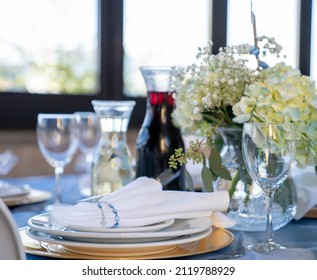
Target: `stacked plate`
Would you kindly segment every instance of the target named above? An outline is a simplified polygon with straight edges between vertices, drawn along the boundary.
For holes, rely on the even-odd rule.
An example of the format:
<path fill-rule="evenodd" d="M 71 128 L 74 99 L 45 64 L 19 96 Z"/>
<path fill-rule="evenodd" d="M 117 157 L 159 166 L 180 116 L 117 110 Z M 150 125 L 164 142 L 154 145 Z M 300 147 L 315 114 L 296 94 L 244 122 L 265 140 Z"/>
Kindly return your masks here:
<path fill-rule="evenodd" d="M 3 181 L 0 181 L 0 198 L 3 199 L 4 199 L 12 197 L 22 197 L 27 195 L 30 191 L 30 187 L 27 185 L 19 186 L 21 185 L 13 185 Z"/>
<path fill-rule="evenodd" d="M 51 198 L 51 194 L 50 192 L 32 189 L 29 185 L 18 185 L 12 184 L 2 181 L 0 181 L 0 197 L 7 206 L 14 206 L 24 204 L 39 202 L 47 200 Z"/>
<path fill-rule="evenodd" d="M 38 215 L 29 219 L 26 232 L 29 237 L 40 242 L 41 246 L 49 251 L 54 251 L 58 247 L 59 253 L 61 246 L 64 251 L 89 256 L 120 257 L 146 256 L 166 252 L 175 249 L 178 245 L 200 240 L 211 234 L 212 230 L 210 218 L 186 219 L 172 219 L 146 226 L 131 228 L 97 228 L 81 227 L 69 225 L 70 226 L 60 229 L 56 229 L 52 226 L 49 213 Z"/>

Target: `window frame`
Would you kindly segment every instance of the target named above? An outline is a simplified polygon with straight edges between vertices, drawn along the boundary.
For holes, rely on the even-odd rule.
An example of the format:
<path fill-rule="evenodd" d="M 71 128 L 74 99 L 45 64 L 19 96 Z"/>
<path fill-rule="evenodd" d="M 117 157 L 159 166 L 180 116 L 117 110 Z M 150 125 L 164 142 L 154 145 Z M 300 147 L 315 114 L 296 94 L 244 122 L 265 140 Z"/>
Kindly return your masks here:
<path fill-rule="evenodd" d="M 301 0 L 300 3 L 300 18 L 299 51 L 299 70 L 300 68 L 302 74 L 307 75 L 309 76 L 311 71 L 311 50 L 312 32 L 311 34 L 312 28 L 312 0 Z"/>
<path fill-rule="evenodd" d="M 70 113 L 77 111 L 93 111 L 91 103 L 92 99 L 107 100 L 135 100 L 136 104 L 131 117 L 130 127 L 140 127 L 144 118 L 146 102 L 146 98 L 132 98 L 124 96 L 123 91 L 123 10 L 124 0 L 99 0 L 98 4 L 100 36 L 99 41 L 100 75 L 99 79 L 100 89 L 96 95 L 74 95 L 32 94 L 5 92 L 0 92 L 0 129 L 35 129 L 37 114 L 41 112 Z M 311 26 L 312 0 L 300 0 L 300 48 L 299 63 L 301 72 L 306 75 L 310 75 L 311 31 Z M 227 27 L 227 0 L 212 0 L 212 19 L 211 40 L 214 42 L 213 53 L 217 53 L 219 47 L 226 45 Z"/>

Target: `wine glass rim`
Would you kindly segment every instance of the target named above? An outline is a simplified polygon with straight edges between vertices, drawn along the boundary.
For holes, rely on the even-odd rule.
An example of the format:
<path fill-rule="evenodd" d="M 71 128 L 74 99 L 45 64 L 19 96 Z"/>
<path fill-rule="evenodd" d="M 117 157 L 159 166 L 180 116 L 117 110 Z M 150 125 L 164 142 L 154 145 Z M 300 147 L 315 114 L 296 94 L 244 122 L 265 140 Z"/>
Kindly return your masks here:
<path fill-rule="evenodd" d="M 250 125 L 265 126 L 271 125 L 272 126 L 283 126 L 287 125 L 293 127 L 294 127 L 294 124 L 290 123 L 282 123 L 266 122 L 247 122 L 242 125 Z"/>
<path fill-rule="evenodd" d="M 108 106 L 124 106 L 129 105 L 134 106 L 136 103 L 136 101 L 132 100 L 93 100 L 90 102 L 94 105 Z"/>
<path fill-rule="evenodd" d="M 87 118 L 91 119 L 92 118 L 97 118 L 97 116 L 96 112 L 92 111 L 78 111 L 74 112 L 74 115 L 76 119 L 80 119 Z"/>
<path fill-rule="evenodd" d="M 93 111 L 75 111 L 74 114 L 83 115 L 94 115 L 97 114 Z"/>

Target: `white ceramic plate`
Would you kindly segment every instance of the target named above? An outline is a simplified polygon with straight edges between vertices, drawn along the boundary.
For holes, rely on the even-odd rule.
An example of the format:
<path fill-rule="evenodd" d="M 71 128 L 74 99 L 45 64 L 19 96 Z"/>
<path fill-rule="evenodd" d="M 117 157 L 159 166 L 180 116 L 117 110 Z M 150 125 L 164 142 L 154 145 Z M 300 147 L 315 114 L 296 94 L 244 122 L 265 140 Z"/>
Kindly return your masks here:
<path fill-rule="evenodd" d="M 0 181 L 0 198 L 6 198 L 19 196 L 23 196 L 29 193 L 30 191 L 30 186 L 26 185 L 15 185 Z"/>
<path fill-rule="evenodd" d="M 155 253 L 159 250 L 165 251 L 170 250 L 177 245 L 195 241 L 202 239 L 209 235 L 212 231 L 212 227 L 204 231 L 197 233 L 186 235 L 170 240 L 155 242 L 133 243 L 126 244 L 122 243 L 118 244 L 108 243 L 93 243 L 79 242 L 68 240 L 62 240 L 58 237 L 50 235 L 46 233 L 37 231 L 27 227 L 26 231 L 28 236 L 40 242 L 44 242 L 43 246 L 45 247 L 49 244 L 55 244 L 63 246 L 67 250 L 75 253 L 82 254 L 97 256 L 129 256 L 135 254 L 135 251 L 141 248 L 148 250 L 148 254 Z M 144 250 L 142 250 L 142 254 L 145 254 Z"/>
<path fill-rule="evenodd" d="M 122 253 L 121 254 L 120 249 L 109 249 L 107 253 L 98 256 L 94 255 L 94 251 L 88 255 L 84 253 L 76 253 L 66 249 L 61 245 L 42 242 L 39 242 L 26 234 L 26 228 L 22 228 L 19 230 L 26 254 L 36 255 L 42 257 L 47 257 L 57 259 L 73 259 L 92 260 L 112 260 L 121 259 L 131 260 L 142 259 L 140 260 L 149 259 L 168 259 L 207 253 L 215 251 L 229 246 L 234 241 L 234 235 L 226 229 L 213 228 L 212 233 L 205 237 L 199 240 L 178 245 L 171 245 L 151 247 L 127 248 L 121 249 Z"/>
<path fill-rule="evenodd" d="M 48 200 L 52 197 L 52 195 L 49 191 L 45 191 L 34 189 L 30 189 L 29 193 L 25 194 L 26 195 L 15 196 L 3 198 L 4 203 L 8 206 L 14 206 L 27 204 L 41 202 Z"/>
<path fill-rule="evenodd" d="M 40 229 L 35 229 L 34 227 L 30 227 L 38 231 L 47 233 L 53 236 L 61 237 L 63 240 L 67 239 L 81 242 L 100 243 L 110 243 L 114 244 L 127 243 L 134 243 L 153 242 L 167 240 L 179 237 L 184 235 L 188 235 L 201 232 L 206 230 L 211 227 L 211 220 L 208 218 L 199 218 L 193 219 L 176 220 L 173 224 L 158 231 L 152 232 L 110 232 L 106 233 L 86 232 L 75 231 L 67 229 L 63 230 L 58 230 L 50 228 Z"/>

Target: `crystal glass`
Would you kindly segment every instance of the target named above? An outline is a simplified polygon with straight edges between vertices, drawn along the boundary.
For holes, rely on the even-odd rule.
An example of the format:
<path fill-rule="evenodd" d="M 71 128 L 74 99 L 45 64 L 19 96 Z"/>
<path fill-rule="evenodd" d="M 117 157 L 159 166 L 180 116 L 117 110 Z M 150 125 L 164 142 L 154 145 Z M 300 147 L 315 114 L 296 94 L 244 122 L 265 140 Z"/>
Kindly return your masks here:
<path fill-rule="evenodd" d="M 91 164 L 93 157 L 94 150 L 98 142 L 100 133 L 99 124 L 99 119 L 97 115 L 93 112 L 74 112 L 76 128 L 76 134 L 78 141 L 78 147 L 80 151 L 85 157 L 87 164 Z"/>
<path fill-rule="evenodd" d="M 74 114 L 76 122 L 76 130 L 75 130 L 78 142 L 78 147 L 81 153 L 81 155 L 78 160 L 78 169 L 84 170 L 85 174 L 80 182 L 80 190 L 83 195 L 87 196 L 91 196 L 91 169 L 93 158 L 94 151 L 97 145 L 99 138 L 100 134 L 99 119 L 95 112 L 75 112 Z"/>
<path fill-rule="evenodd" d="M 217 190 L 228 190 L 231 196 L 229 208 L 225 214 L 237 223 L 230 229 L 246 231 L 264 231 L 266 227 L 266 215 L 265 194 L 260 187 L 252 179 L 246 170 L 242 155 L 242 129 L 231 127 L 219 127 L 218 130 L 223 141 L 223 145 L 220 153 L 222 157 L 222 163 L 230 172 L 233 179 L 230 181 L 220 178 L 218 179 Z M 296 186 L 292 176 L 288 177 L 275 192 L 272 208 L 273 230 L 280 229 L 289 223 L 293 218 L 296 213 L 297 205 L 297 197 Z"/>
<path fill-rule="evenodd" d="M 100 138 L 94 153 L 92 168 L 92 195 L 106 194 L 114 191 L 126 185 L 135 179 L 135 174 L 132 155 L 127 142 L 126 134 L 131 115 L 135 105 L 135 101 L 131 101 L 127 100 L 123 101 L 115 101 L 93 100 L 92 103 L 94 109 L 99 119 L 100 125 Z"/>
<path fill-rule="evenodd" d="M 287 178 L 290 169 L 295 157 L 295 144 L 296 138 L 295 129 L 292 124 L 280 124 L 258 123 L 245 123 L 243 127 L 242 146 L 242 153 L 246 168 L 249 174 L 252 178 L 261 188 L 265 194 L 267 213 L 266 229 L 265 234 L 264 241 L 258 244 L 251 245 L 246 248 L 265 253 L 278 249 L 285 248 L 274 241 L 272 222 L 272 205 L 275 192 Z"/>
<path fill-rule="evenodd" d="M 47 114 L 39 113 L 37 119 L 37 140 L 40 151 L 48 163 L 55 169 L 56 191 L 54 202 L 46 208 L 47 212 L 51 210 L 55 207 L 59 207 L 63 205 L 61 201 L 61 184 L 60 180 L 62 175 L 63 175 L 65 166 L 70 163 L 77 149 L 77 140 L 74 129 L 74 114 Z"/>

